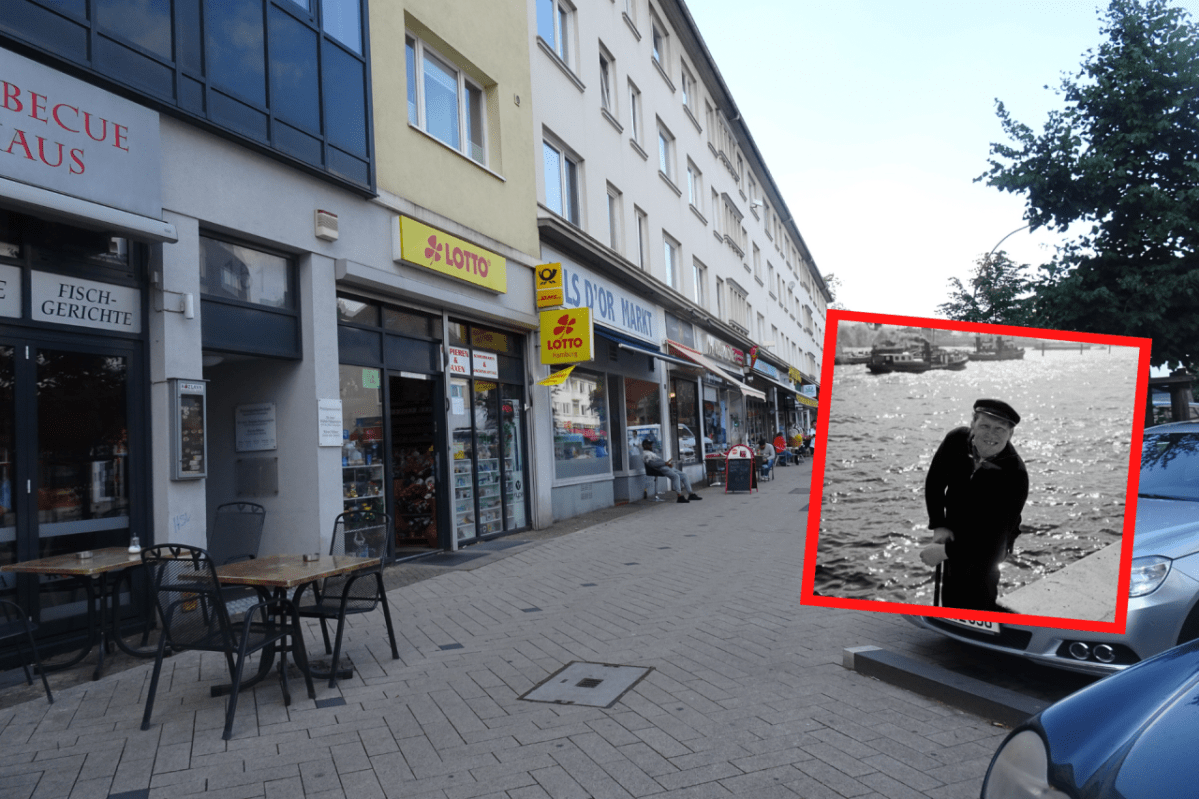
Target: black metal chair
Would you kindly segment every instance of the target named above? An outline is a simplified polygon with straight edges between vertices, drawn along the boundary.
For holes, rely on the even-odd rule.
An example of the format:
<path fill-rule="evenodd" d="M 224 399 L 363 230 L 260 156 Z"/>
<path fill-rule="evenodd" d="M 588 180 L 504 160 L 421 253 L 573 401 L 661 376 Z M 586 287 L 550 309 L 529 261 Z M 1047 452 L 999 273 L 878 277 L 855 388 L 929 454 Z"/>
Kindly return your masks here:
<path fill-rule="evenodd" d="M 298 616 L 319 619 L 327 653 L 332 653 L 329 688 L 336 687 L 337 673 L 347 615 L 371 612 L 381 604 L 394 660 L 400 659 L 383 582 L 383 569 L 379 566 L 325 579 L 320 586 L 314 583 L 300 588 L 295 597 Z M 389 533 L 392 527 L 390 515 L 381 512 L 354 510 L 340 514 L 336 519 L 330 551 L 331 555 L 356 555 L 382 558 L 385 553 Z M 327 622 L 336 619 L 337 623 L 334 644 L 330 645 Z M 310 586 L 312 595 L 308 602 L 304 602 L 305 592 Z"/>
<path fill-rule="evenodd" d="M 239 560 L 257 557 L 260 547 L 266 512 L 264 507 L 258 504 L 249 502 L 234 502 L 223 504 L 217 507 L 213 523 L 207 534 L 207 550 L 214 564 L 220 566 Z"/>
<path fill-rule="evenodd" d="M 149 571 L 152 591 L 162 621 L 162 632 L 143 717 L 142 730 L 148 730 L 166 646 L 175 652 L 189 649 L 224 653 L 231 677 L 223 739 L 230 739 L 246 659 L 253 652 L 264 651 L 263 658 L 272 657 L 277 649 L 281 651 L 280 680 L 286 704 L 290 704 L 286 651 L 290 648 L 305 677 L 309 697 L 315 698 L 315 690 L 309 672 L 298 619 L 291 601 L 283 598 L 258 603 L 246 611 L 242 622 L 231 621 L 212 561 L 205 550 L 180 544 L 167 544 L 142 550 L 142 559 Z M 260 676 L 271 662 L 265 661 Z"/>
<path fill-rule="evenodd" d="M 0 624 L 0 643 L 11 642 L 16 650 L 29 685 L 33 684 L 32 676 L 22 643 L 27 643 L 32 653 L 34 665 L 43 683 L 49 703 L 53 704 L 53 698 L 33 635 L 37 626 L 17 603 L 6 600 L 0 600 L 0 611 L 3 615 L 3 620 Z"/>

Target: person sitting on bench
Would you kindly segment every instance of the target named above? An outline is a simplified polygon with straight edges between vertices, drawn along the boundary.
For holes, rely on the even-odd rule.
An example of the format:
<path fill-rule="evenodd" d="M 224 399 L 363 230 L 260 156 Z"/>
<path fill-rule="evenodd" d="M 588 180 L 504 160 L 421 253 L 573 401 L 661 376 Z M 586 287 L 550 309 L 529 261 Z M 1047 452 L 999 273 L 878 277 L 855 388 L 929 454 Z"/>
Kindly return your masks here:
<path fill-rule="evenodd" d="M 647 475 L 667 477 L 678 496 L 677 502 L 684 503 L 694 500 L 703 500 L 700 496 L 694 493 L 689 479 L 686 474 L 671 467 L 669 462 L 664 461 L 662 457 L 653 450 L 653 441 L 645 438 L 642 442 L 642 458 Z M 685 491 L 688 496 L 683 496 Z"/>

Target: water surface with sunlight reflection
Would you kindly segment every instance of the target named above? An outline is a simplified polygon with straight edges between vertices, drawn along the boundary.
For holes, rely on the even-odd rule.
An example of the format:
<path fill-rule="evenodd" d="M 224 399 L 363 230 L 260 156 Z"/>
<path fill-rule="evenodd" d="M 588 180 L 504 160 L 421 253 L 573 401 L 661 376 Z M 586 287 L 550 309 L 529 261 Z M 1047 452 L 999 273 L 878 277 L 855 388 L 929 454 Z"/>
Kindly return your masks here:
<path fill-rule="evenodd" d="M 1001 569 L 1001 597 L 1121 538 L 1129 468 L 1130 435 L 1138 402 L 1136 397 L 1137 349 L 1097 347 L 1085 350 L 1027 351 L 1024 360 L 969 363 L 965 370 L 904 374 L 870 375 L 864 365 L 836 365 L 832 382 L 820 530 L 814 589 L 820 595 L 924 604 L 932 604 L 932 569 L 919 562 L 919 551 L 932 540 L 924 500 L 924 480 L 928 464 L 947 431 L 969 423 L 973 400 L 990 396 L 1008 401 L 1023 417 L 1011 441 L 1029 470 L 1030 490 L 1015 551 Z"/>

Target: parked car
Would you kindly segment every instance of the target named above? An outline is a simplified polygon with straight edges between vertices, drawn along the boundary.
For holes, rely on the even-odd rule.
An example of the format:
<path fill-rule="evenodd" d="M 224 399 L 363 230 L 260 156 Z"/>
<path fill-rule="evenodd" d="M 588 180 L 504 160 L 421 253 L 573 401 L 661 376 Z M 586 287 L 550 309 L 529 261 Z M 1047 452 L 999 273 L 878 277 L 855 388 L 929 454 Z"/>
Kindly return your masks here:
<path fill-rule="evenodd" d="M 687 425 L 682 423 L 678 423 L 677 427 L 679 451 L 680 456 L 685 460 L 691 459 L 695 454 L 696 439 L 695 435 Z M 713 447 L 713 442 L 711 438 L 706 435 L 704 435 L 702 440 L 706 451 L 711 451 Z"/>
<path fill-rule="evenodd" d="M 1199 640 L 1169 650 L 1068 696 L 1017 726 L 996 750 L 983 782 L 980 799 L 1064 799 L 1084 796 L 1088 799 L 1151 799 L 1194 796 L 1199 775 L 1193 750 L 1199 669 Z"/>
<path fill-rule="evenodd" d="M 1097 675 L 1112 674 L 1199 636 L 1199 420 L 1150 427 L 1144 431 L 1126 630 L 1124 634 L 1085 632 L 1020 624 L 963 622 L 940 618 L 908 617 L 915 625 L 977 647 L 1019 655 L 1046 665 Z"/>

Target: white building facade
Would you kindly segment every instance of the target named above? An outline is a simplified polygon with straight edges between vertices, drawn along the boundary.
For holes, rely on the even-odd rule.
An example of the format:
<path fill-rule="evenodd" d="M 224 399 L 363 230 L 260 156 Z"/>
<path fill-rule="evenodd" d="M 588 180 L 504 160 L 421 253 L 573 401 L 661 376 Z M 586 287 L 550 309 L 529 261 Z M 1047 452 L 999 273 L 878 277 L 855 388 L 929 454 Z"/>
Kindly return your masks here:
<path fill-rule="evenodd" d="M 577 369 L 590 386 L 591 414 L 585 423 L 558 398 L 549 400 L 556 416 L 534 426 L 543 451 L 554 448 L 553 512 L 556 519 L 641 495 L 645 485 L 637 450 L 648 437 L 694 479 L 705 477 L 705 456 L 812 422 L 829 292 L 685 4 L 671 0 L 529 0 L 539 224 L 544 261 L 558 261 L 591 283 L 610 287 L 575 300 L 592 307 L 600 346 L 596 360 Z M 649 324 L 629 328 L 621 304 L 603 304 L 622 295 L 644 305 Z"/>

